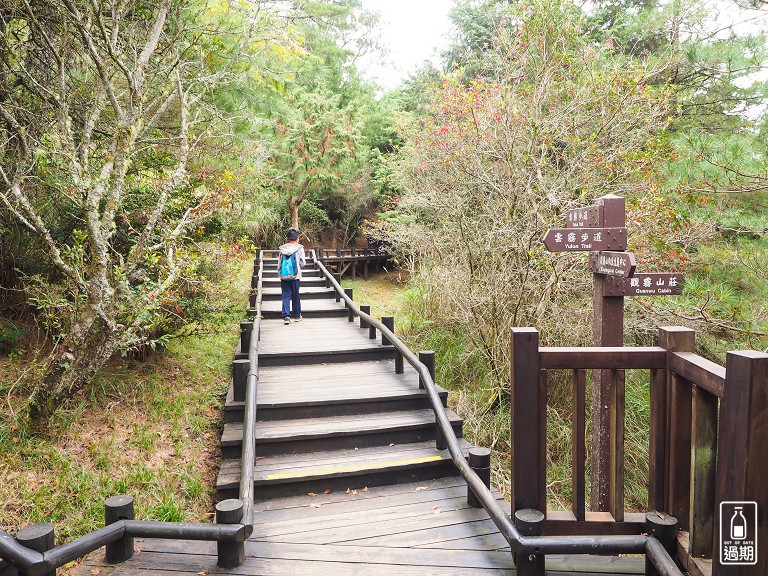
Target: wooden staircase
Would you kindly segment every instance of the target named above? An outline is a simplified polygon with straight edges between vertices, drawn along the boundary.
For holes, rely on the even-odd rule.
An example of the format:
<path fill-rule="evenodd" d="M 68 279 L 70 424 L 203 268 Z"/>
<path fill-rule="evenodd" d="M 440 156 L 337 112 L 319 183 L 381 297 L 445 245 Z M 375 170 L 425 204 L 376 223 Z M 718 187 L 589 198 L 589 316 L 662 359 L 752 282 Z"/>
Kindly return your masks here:
<path fill-rule="evenodd" d="M 302 321 L 284 325 L 280 319 L 280 292 L 276 259 L 264 260 L 261 336 L 259 346 L 259 379 L 257 388 L 256 457 L 254 473 L 254 495 L 257 500 L 286 496 L 363 489 L 367 487 L 419 481 L 457 475 L 448 452 L 435 448 L 435 419 L 424 390 L 419 389 L 418 375 L 409 365 L 402 374 L 395 374 L 393 347 L 371 338 L 368 330 L 347 319 L 347 310 L 320 276 L 311 258 L 302 272 Z M 216 486 L 218 499 L 235 498 L 238 493 L 243 429 L 243 403 L 235 401 L 231 388 L 225 407 L 225 423 L 222 438 L 222 463 Z M 455 432 L 461 439 L 463 422 L 454 412 L 447 411 Z M 439 389 L 445 406 L 448 392 Z M 239 349 L 235 357 L 244 358 L 248 355 Z M 462 439 L 463 449 L 471 447 Z"/>

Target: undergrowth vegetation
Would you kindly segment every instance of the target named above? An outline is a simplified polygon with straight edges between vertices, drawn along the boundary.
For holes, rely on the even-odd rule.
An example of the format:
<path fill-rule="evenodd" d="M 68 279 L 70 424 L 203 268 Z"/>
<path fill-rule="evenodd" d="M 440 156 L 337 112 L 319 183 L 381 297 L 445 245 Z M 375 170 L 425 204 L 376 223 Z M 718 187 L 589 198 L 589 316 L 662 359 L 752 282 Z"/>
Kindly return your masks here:
<path fill-rule="evenodd" d="M 49 436 L 34 434 L 26 418 L 28 399 L 23 386 L 31 370 L 41 370 L 35 359 L 35 342 L 11 356 L 0 356 L 0 399 L 4 405 L 0 415 L 0 524 L 4 530 L 13 532 L 28 524 L 48 521 L 55 525 L 57 542 L 66 542 L 103 526 L 104 500 L 119 493 L 133 495 L 138 519 L 177 521 L 210 521 L 213 508 L 213 488 L 220 458 L 219 449 L 221 410 L 230 378 L 230 367 L 251 267 L 251 260 L 234 259 L 221 271 L 219 297 L 230 311 L 217 328 L 195 331 L 194 335 L 170 341 L 167 347 L 145 358 L 114 358 L 85 391 L 59 410 Z"/>

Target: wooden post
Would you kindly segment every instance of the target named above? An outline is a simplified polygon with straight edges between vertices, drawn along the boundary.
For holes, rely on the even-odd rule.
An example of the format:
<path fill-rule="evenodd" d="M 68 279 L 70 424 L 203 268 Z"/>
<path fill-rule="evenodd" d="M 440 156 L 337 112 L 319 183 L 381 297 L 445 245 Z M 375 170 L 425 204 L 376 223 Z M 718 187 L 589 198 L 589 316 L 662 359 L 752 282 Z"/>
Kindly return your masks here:
<path fill-rule="evenodd" d="M 361 305 L 360 308 L 361 312 L 370 316 L 370 312 L 371 308 L 370 305 Z M 368 328 L 370 323 L 361 316 L 360 319 L 360 328 Z"/>
<path fill-rule="evenodd" d="M 237 402 L 241 402 L 245 401 L 247 375 L 250 368 L 250 361 L 247 359 L 235 360 L 232 362 L 233 386 L 233 400 Z"/>
<path fill-rule="evenodd" d="M 668 434 L 668 441 L 666 467 L 666 502 L 665 511 L 678 518 L 679 528 L 687 531 L 690 527 L 691 442 L 692 408 L 692 388 L 691 383 L 681 379 L 667 369 L 667 407 L 666 422 Z M 685 327 L 661 327 L 659 331 L 659 345 L 668 352 L 667 366 L 670 366 L 671 352 L 692 352 L 695 347 L 695 332 Z"/>
<path fill-rule="evenodd" d="M 334 273 L 333 276 L 337 283 L 341 284 L 341 273 Z M 340 302 L 340 295 L 338 291 L 336 291 L 335 294 L 336 302 Z"/>
<path fill-rule="evenodd" d="M 697 386 L 692 388 L 692 441 L 691 452 L 691 517 L 689 533 L 689 554 L 697 558 L 711 558 L 714 538 L 714 521 L 715 511 L 717 431 L 718 405 L 718 398 Z"/>
<path fill-rule="evenodd" d="M 474 447 L 468 450 L 469 457 L 468 461 L 469 465 L 482 481 L 487 488 L 490 488 L 491 458 L 491 451 L 487 448 Z M 468 484 L 467 489 L 467 502 L 469 506 L 476 508 L 481 508 L 482 504 Z"/>
<path fill-rule="evenodd" d="M 754 501 L 757 506 L 757 564 L 750 566 L 723 566 L 720 562 L 718 541 L 715 548 L 718 557 L 713 562 L 713 575 L 718 576 L 724 575 L 755 576 L 768 574 L 768 491 L 765 486 L 768 472 L 768 354 L 754 351 L 739 351 L 727 353 L 725 387 L 720 409 L 719 432 L 719 446 L 717 456 L 717 492 L 716 527 L 720 524 L 719 503 L 727 501 Z"/>
<path fill-rule="evenodd" d="M 351 259 L 352 265 L 351 263 L 352 273 L 352 279 L 356 281 L 357 273 L 357 267 L 356 250 L 354 246 L 352 246 L 351 249 Z"/>
<path fill-rule="evenodd" d="M 395 348 L 395 356 L 394 360 L 395 366 L 395 374 L 404 374 L 404 359 L 402 354 L 399 349 Z"/>
<path fill-rule="evenodd" d="M 133 520 L 135 517 L 134 506 L 134 500 L 132 496 L 124 495 L 118 495 L 108 498 L 105 502 L 105 527 L 120 520 Z M 120 563 L 125 561 L 132 557 L 134 553 L 134 538 L 129 536 L 125 536 L 119 540 L 109 543 L 105 547 L 105 559 L 107 563 L 114 564 Z"/>
<path fill-rule="evenodd" d="M 572 439 L 573 444 L 572 455 L 572 511 L 577 521 L 585 521 L 586 503 L 586 473 L 585 469 L 586 457 L 586 440 L 585 436 L 586 424 L 586 370 L 573 370 L 573 406 Z"/>
<path fill-rule="evenodd" d="M 615 418 L 611 418 L 611 400 L 615 383 L 612 379 L 616 372 L 605 370 L 595 370 L 593 374 L 591 406 L 592 423 L 591 446 L 591 509 L 597 511 L 608 511 L 615 492 L 611 485 L 611 477 L 615 475 L 615 466 L 611 465 L 611 453 L 616 451 L 611 435 L 612 421 L 615 425 Z M 593 278 L 593 303 L 594 307 L 593 328 L 594 346 L 623 346 L 624 296 L 604 296 L 605 275 L 594 273 Z M 602 227 L 625 227 L 625 199 L 614 195 L 606 195 L 597 200 L 597 205 L 602 208 Z"/>
<path fill-rule="evenodd" d="M 18 531 L 15 537 L 18 543 L 26 547 L 41 553 L 46 552 L 54 548 L 55 544 L 54 531 L 54 526 L 49 523 L 40 523 L 27 526 Z M 56 572 L 55 569 L 38 576 L 55 576 Z M 19 576 L 27 576 L 27 573 L 20 570 L 18 572 Z"/>
<path fill-rule="evenodd" d="M 240 322 L 241 335 L 240 338 L 240 352 L 247 354 L 249 351 L 250 344 L 253 327 L 253 321 L 249 321 L 247 322 Z"/>
<path fill-rule="evenodd" d="M 354 310 L 352 306 L 348 305 L 345 300 L 345 306 L 348 310 L 348 321 L 353 322 L 355 317 Z M 346 296 L 353 300 L 353 288 L 345 288 L 344 291 Z"/>
<path fill-rule="evenodd" d="M 385 316 L 380 318 L 383 325 L 393 333 L 394 333 L 394 316 Z M 391 341 L 387 338 L 382 331 L 381 340 L 381 344 L 384 346 L 392 345 Z"/>
<path fill-rule="evenodd" d="M 418 356 L 420 362 L 426 366 L 434 383 L 435 380 L 435 352 L 430 350 L 426 351 L 420 351 Z M 419 376 L 419 388 L 424 390 L 425 385 L 421 376 Z"/>
<path fill-rule="evenodd" d="M 667 376 L 665 370 L 655 369 L 650 371 L 649 406 L 649 462 L 653 463 L 649 468 L 649 482 L 648 505 L 650 511 L 666 511 L 666 482 L 668 431 L 666 418 L 667 412 Z"/>
<path fill-rule="evenodd" d="M 676 558 L 677 532 L 677 519 L 672 516 L 659 513 L 655 511 L 646 513 L 645 527 L 648 535 L 657 539 L 663 546 L 673 560 Z M 658 576 L 659 574 L 649 559 L 646 556 L 645 565 L 645 576 Z"/>
<path fill-rule="evenodd" d="M 624 522 L 624 447 L 625 425 L 625 372 L 621 370 L 612 370 L 611 375 L 612 386 L 609 393 L 610 435 L 611 442 L 609 476 L 609 510 L 616 522 Z"/>
<path fill-rule="evenodd" d="M 243 564 L 245 560 L 245 541 L 241 542 L 217 542 L 217 548 L 218 558 L 217 565 L 222 568 L 234 568 Z M 239 524 L 242 519 L 244 509 L 244 505 L 242 501 L 235 499 L 230 499 L 217 503 L 215 509 L 216 524 Z"/>
<path fill-rule="evenodd" d="M 539 349 L 539 333 L 533 328 L 513 328 L 511 336 L 511 370 L 510 399 L 511 421 L 511 498 L 513 511 L 529 508 L 546 511 L 546 479 L 544 474 L 546 463 L 545 441 L 546 437 L 546 389 L 542 387 L 540 376 Z"/>
<path fill-rule="evenodd" d="M 545 519 L 545 515 L 541 511 L 534 509 L 527 508 L 515 510 L 514 519 L 515 525 L 519 532 L 524 536 L 539 536 L 543 534 Z M 545 576 L 545 556 L 532 554 L 528 555 L 520 554 L 515 555 L 516 574 L 519 576 Z"/>

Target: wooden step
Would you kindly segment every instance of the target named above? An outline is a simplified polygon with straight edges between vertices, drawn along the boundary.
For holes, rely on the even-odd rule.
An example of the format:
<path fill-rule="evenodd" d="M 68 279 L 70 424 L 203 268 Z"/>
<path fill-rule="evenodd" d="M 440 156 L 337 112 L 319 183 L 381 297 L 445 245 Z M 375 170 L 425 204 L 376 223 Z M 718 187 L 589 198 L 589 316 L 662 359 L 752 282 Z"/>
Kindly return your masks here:
<path fill-rule="evenodd" d="M 395 374 L 393 360 L 347 363 L 322 365 L 266 367 L 259 370 L 257 419 L 265 421 L 287 418 L 305 418 L 430 408 L 429 401 L 424 390 L 418 388 L 418 375 L 412 367 L 406 365 L 404 374 Z M 234 401 L 231 385 L 225 405 L 225 422 L 242 422 L 244 403 Z M 447 390 L 437 387 L 444 406 L 447 406 Z"/>
<path fill-rule="evenodd" d="M 414 410 L 368 413 L 324 417 L 256 422 L 255 431 L 257 455 L 262 456 L 324 450 L 334 450 L 435 440 L 435 416 L 431 409 Z M 225 423 L 221 439 L 222 458 L 238 459 L 241 453 L 243 426 L 241 422 Z M 461 437 L 463 421 L 456 413 L 446 410 L 457 437 Z"/>
<path fill-rule="evenodd" d="M 261 338 L 259 342 L 259 367 L 287 365 L 317 364 L 390 359 L 394 357 L 394 347 L 381 345 L 380 338 L 370 339 L 369 329 L 360 329 L 357 321 L 350 323 L 346 317 L 339 316 L 334 318 L 305 317 L 301 322 L 296 322 L 286 325 L 279 319 L 269 319 L 261 321 Z M 235 355 L 237 359 L 247 358 L 247 354 L 240 350 L 239 345 Z M 346 315 L 346 308 L 332 301 L 324 304 L 331 306 L 337 305 Z M 319 305 L 325 301 L 308 301 L 307 305 Z M 273 305 L 280 304 L 274 301 Z"/>
<path fill-rule="evenodd" d="M 302 268 L 302 281 L 311 278 L 324 278 L 320 270 L 312 269 Z M 279 276 L 277 268 L 266 268 L 263 272 L 262 279 L 275 278 L 279 279 Z"/>
<path fill-rule="evenodd" d="M 302 302 L 308 299 L 335 299 L 336 293 L 335 288 L 315 287 L 314 286 L 306 287 L 302 286 L 300 289 L 300 295 Z M 262 289 L 263 301 L 282 301 L 282 290 L 278 287 L 267 287 Z"/>
<path fill-rule="evenodd" d="M 294 494 L 323 493 L 327 490 L 361 490 L 368 486 L 380 486 L 386 484 L 395 484 L 456 475 L 457 471 L 447 450 L 436 450 L 433 440 L 410 443 L 293 454 L 274 456 L 257 456 L 254 471 L 254 495 L 257 500 Z M 217 481 L 217 493 L 219 498 L 226 498 L 237 492 L 240 478 L 239 460 L 224 460 Z M 464 453 L 471 447 L 464 439 L 458 439 Z"/>
<path fill-rule="evenodd" d="M 334 301 L 335 299 L 315 300 L 302 300 L 301 310 L 303 318 L 321 318 L 346 317 L 348 313 L 346 308 L 343 303 Z M 266 319 L 277 319 L 281 318 L 282 305 L 281 301 L 266 300 L 262 302 L 262 317 Z"/>
<path fill-rule="evenodd" d="M 326 287 L 326 282 L 325 278 L 313 277 L 309 277 L 307 278 L 302 278 L 301 283 L 301 287 Z M 275 273 L 275 276 L 264 276 L 262 279 L 262 285 L 264 288 L 273 287 L 280 287 L 280 280 Z"/>

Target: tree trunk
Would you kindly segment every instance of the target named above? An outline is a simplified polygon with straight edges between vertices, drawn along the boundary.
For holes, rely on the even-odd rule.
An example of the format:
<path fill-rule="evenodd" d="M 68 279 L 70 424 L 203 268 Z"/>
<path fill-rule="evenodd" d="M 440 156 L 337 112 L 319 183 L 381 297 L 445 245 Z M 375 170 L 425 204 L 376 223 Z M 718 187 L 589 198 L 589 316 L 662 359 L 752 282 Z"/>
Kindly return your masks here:
<path fill-rule="evenodd" d="M 89 313 L 83 315 L 54 353 L 49 362 L 41 385 L 34 393 L 30 403 L 29 411 L 30 421 L 35 428 L 42 430 L 49 428 L 55 411 L 75 394 L 85 387 L 114 352 L 117 335 L 105 325 L 95 311 L 89 309 Z"/>
<path fill-rule="evenodd" d="M 286 201 L 287 206 L 291 217 L 291 227 L 299 230 L 299 217 L 298 213 L 299 207 L 303 201 L 303 197 L 299 197 L 296 201 L 293 197 L 289 196 Z"/>

